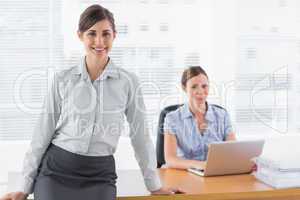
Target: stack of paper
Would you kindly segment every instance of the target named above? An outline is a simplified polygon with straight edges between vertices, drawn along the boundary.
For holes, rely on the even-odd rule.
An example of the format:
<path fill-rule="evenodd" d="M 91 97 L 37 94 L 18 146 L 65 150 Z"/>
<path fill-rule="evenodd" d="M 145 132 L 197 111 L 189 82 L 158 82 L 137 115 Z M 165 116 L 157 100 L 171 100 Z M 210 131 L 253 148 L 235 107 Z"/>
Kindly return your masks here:
<path fill-rule="evenodd" d="M 286 155 L 286 156 L 274 158 L 267 157 L 265 156 L 261 156 L 255 159 L 255 161 L 257 165 L 257 170 L 254 174 L 256 178 L 269 185 L 270 185 L 275 188 L 281 188 L 300 187 L 300 161 L 297 157 L 293 157 L 289 156 Z"/>

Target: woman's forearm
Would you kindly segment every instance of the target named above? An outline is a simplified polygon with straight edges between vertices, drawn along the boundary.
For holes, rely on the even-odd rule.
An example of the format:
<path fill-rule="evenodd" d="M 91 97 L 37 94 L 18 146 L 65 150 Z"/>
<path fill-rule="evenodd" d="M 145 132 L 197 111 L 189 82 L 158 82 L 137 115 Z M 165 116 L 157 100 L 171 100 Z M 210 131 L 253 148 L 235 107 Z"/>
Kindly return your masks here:
<path fill-rule="evenodd" d="M 167 167 L 172 168 L 183 169 L 187 169 L 192 167 L 202 169 L 206 168 L 205 167 L 206 162 L 204 161 L 192 160 L 188 160 L 177 157 L 173 157 L 166 159 L 166 163 Z"/>

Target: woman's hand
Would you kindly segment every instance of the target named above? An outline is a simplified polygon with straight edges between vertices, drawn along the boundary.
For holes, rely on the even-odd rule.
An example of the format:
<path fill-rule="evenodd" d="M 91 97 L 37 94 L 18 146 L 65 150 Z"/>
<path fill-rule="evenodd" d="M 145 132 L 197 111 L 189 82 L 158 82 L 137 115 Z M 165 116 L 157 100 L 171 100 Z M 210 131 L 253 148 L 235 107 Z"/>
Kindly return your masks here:
<path fill-rule="evenodd" d="M 161 188 L 160 189 L 155 191 L 151 191 L 151 194 L 154 195 L 170 195 L 177 194 L 181 194 L 186 193 L 181 190 L 174 188 L 167 188 L 163 187 Z"/>
<path fill-rule="evenodd" d="M 206 161 L 191 160 L 189 162 L 189 166 L 195 168 L 203 170 L 206 168 Z"/>
<path fill-rule="evenodd" d="M 4 196 L 0 198 L 0 200 L 26 200 L 28 195 L 22 192 L 11 192 L 13 193 L 9 193 Z"/>
<path fill-rule="evenodd" d="M 251 169 L 251 172 L 256 172 L 257 170 L 257 165 L 255 164 L 254 163 Z"/>

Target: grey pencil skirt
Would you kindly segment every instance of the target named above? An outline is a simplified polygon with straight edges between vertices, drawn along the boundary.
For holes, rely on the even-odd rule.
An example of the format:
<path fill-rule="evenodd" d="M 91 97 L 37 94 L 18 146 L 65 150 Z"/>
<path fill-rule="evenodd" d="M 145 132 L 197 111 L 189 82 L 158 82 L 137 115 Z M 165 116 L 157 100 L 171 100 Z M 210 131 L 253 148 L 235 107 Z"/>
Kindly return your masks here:
<path fill-rule="evenodd" d="M 39 168 L 34 188 L 34 199 L 37 200 L 116 200 L 116 182 L 117 176 L 115 170 L 115 162 L 113 156 L 84 156 L 72 153 L 52 144 L 51 144 L 45 154 Z"/>

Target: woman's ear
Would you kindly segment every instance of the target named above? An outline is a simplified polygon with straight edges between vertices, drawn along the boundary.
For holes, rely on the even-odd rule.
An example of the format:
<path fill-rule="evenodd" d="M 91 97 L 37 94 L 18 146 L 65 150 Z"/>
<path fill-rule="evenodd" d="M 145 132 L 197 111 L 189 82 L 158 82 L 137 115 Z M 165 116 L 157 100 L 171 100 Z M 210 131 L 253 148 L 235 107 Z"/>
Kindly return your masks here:
<path fill-rule="evenodd" d="M 79 31 L 77 31 L 77 35 L 80 40 L 82 41 L 83 39 L 83 33 Z"/>
<path fill-rule="evenodd" d="M 183 91 L 186 92 L 186 87 L 183 85 L 181 85 Z"/>

